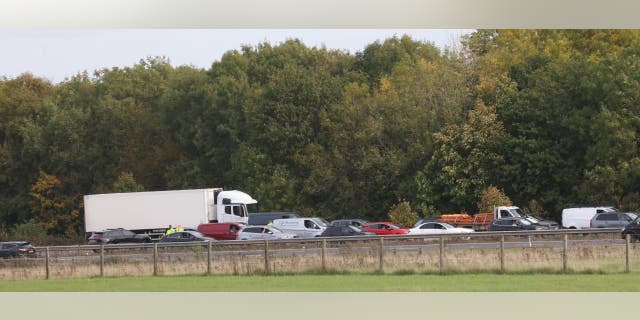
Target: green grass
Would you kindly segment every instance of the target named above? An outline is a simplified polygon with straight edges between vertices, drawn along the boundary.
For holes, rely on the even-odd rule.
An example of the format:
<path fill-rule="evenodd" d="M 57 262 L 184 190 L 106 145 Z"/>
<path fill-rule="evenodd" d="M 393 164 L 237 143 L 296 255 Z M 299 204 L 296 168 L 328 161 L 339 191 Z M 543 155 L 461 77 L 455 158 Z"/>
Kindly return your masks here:
<path fill-rule="evenodd" d="M 499 292 L 515 291 L 532 292 L 545 292 L 582 291 L 586 292 L 603 291 L 624 292 L 631 291 L 636 292 L 640 291 L 640 273 L 622 274 L 580 274 L 452 274 L 448 275 L 396 274 L 379 275 L 373 274 L 292 275 L 252 276 L 196 276 L 136 277 L 34 280 L 0 281 L 0 292 L 86 292 L 242 292 L 253 291 L 264 292 L 268 291 L 275 292 L 398 292 L 482 292 L 486 291 Z"/>

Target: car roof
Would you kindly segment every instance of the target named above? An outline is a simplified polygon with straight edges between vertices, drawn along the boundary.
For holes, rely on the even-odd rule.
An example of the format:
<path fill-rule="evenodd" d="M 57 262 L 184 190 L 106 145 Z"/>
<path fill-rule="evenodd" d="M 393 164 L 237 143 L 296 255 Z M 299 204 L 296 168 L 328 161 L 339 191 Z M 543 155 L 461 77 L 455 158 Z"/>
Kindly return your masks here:
<path fill-rule="evenodd" d="M 5 242 L 0 242 L 0 244 L 31 244 L 27 241 L 7 241 Z"/>

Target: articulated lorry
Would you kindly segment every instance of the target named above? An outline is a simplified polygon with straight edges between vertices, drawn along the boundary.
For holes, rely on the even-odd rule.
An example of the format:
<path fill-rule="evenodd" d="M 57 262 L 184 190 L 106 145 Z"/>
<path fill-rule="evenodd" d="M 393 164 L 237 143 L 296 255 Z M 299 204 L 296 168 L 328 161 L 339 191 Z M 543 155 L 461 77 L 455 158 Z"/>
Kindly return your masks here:
<path fill-rule="evenodd" d="M 88 234 L 109 229 L 123 228 L 138 233 L 148 234 L 153 238 L 157 238 L 161 235 L 171 226 L 181 225 L 185 228 L 196 229 L 200 224 L 222 222 L 248 223 L 248 213 L 258 211 L 257 201 L 247 194 L 238 190 L 225 191 L 221 188 L 165 191 L 121 193 L 84 195 L 85 231 Z"/>

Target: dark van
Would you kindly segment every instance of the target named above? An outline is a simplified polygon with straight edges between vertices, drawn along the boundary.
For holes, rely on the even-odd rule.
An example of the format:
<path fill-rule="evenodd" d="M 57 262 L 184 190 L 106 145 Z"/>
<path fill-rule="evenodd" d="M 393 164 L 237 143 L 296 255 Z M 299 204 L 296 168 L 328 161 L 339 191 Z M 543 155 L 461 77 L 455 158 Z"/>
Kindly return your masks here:
<path fill-rule="evenodd" d="M 256 225 L 258 226 L 267 225 L 273 221 L 273 220 L 280 219 L 296 218 L 300 218 L 300 216 L 293 212 L 262 212 L 258 213 L 250 213 L 248 220 L 248 225 Z"/>
<path fill-rule="evenodd" d="M 213 238 L 217 240 L 236 240 L 239 232 L 244 227 L 238 223 L 208 223 L 206 224 L 201 224 L 197 227 L 197 231 L 208 237 Z"/>

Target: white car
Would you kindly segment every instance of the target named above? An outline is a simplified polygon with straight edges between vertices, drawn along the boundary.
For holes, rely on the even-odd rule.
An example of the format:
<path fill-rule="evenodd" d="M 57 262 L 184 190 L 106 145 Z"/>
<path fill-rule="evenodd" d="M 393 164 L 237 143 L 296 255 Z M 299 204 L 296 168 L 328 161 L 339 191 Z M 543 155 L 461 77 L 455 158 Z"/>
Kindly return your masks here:
<path fill-rule="evenodd" d="M 414 228 L 409 229 L 409 235 L 427 235 L 432 234 L 467 233 L 474 232 L 474 230 L 466 228 L 458 228 L 451 225 L 447 223 L 437 222 L 427 222 L 429 223 L 424 223 Z"/>
<path fill-rule="evenodd" d="M 248 226 L 242 229 L 238 234 L 237 239 L 240 240 L 261 240 L 284 239 L 288 239 L 299 238 L 296 234 L 284 232 L 281 230 L 275 227 L 267 225 L 268 226 Z"/>

